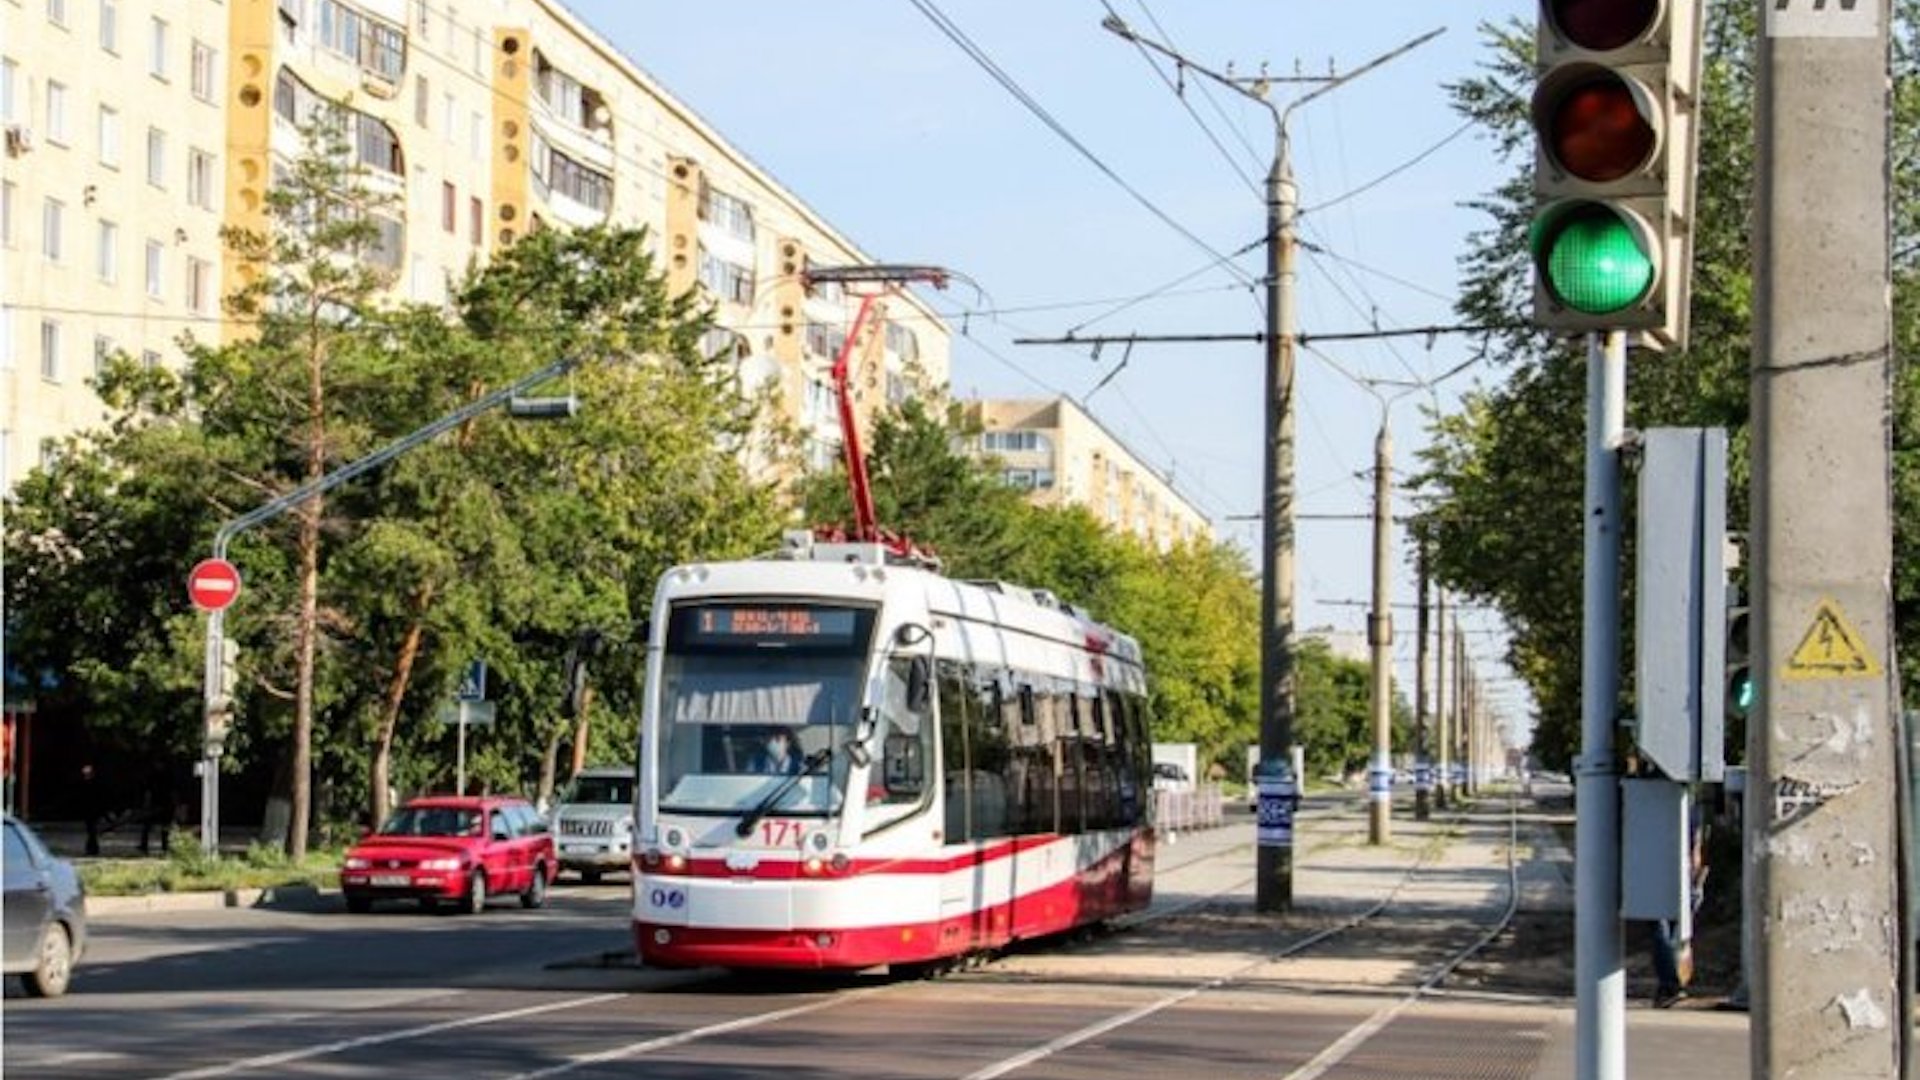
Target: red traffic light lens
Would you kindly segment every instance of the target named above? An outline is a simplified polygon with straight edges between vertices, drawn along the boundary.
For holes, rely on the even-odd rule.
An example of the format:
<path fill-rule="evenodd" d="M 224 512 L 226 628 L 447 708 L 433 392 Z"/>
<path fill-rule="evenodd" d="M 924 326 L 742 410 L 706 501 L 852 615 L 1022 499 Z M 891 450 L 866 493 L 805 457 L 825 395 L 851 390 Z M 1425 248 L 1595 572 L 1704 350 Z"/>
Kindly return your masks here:
<path fill-rule="evenodd" d="M 1654 152 L 1657 136 L 1628 85 L 1618 75 L 1604 73 L 1570 87 L 1551 107 L 1547 137 L 1552 158 L 1572 176 L 1591 182 L 1607 182 L 1623 178 L 1643 166 Z"/>
<path fill-rule="evenodd" d="M 1660 16 L 1661 0 L 1548 0 L 1547 11 L 1554 26 L 1564 38 L 1577 47 L 1596 52 L 1612 51 L 1648 36 Z"/>

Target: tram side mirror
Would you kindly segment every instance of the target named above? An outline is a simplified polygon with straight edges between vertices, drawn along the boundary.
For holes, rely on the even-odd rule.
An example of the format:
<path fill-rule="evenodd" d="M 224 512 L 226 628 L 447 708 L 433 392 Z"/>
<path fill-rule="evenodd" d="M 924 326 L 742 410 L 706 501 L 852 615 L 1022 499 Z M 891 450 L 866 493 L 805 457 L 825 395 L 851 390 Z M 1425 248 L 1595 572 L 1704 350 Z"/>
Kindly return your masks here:
<path fill-rule="evenodd" d="M 931 692 L 931 672 L 929 663 L 924 656 L 916 656 L 911 659 L 908 674 L 906 705 L 909 710 L 916 713 L 923 713 L 929 708 Z"/>

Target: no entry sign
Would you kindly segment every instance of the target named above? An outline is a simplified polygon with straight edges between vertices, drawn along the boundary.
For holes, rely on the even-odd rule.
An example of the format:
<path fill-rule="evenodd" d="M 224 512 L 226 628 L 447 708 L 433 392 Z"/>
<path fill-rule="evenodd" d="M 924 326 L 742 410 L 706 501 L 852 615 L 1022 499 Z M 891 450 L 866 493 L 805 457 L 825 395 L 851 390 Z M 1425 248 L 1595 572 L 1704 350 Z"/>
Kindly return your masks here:
<path fill-rule="evenodd" d="M 196 607 L 210 612 L 223 610 L 231 604 L 240 590 L 240 578 L 236 569 L 227 559 L 209 558 L 195 565 L 188 577 L 188 591 L 190 599 Z"/>

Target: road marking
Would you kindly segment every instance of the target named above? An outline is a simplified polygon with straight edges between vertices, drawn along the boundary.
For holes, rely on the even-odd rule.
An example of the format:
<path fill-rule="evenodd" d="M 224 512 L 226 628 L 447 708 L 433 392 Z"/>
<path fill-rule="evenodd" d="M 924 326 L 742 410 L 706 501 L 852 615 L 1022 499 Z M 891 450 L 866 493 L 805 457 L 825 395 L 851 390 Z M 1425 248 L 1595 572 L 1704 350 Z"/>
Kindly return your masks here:
<path fill-rule="evenodd" d="M 564 1062 L 543 1069 L 517 1074 L 507 1080 L 539 1080 L 588 1066 L 622 1059 L 633 1055 L 680 1045 L 712 1036 L 749 1028 L 833 1007 L 888 988 L 877 987 L 872 989 L 851 991 L 799 1006 L 741 1018 L 589 1054 L 576 1056 Z"/>
<path fill-rule="evenodd" d="M 198 1080 L 336 1054 L 363 1047 L 418 1038 L 447 1031 L 622 999 L 628 995 L 608 993 L 468 1017 L 397 1031 L 358 1037 L 304 1048 L 248 1058 L 222 1065 L 170 1074 L 159 1080 Z"/>
<path fill-rule="evenodd" d="M 1230 978 L 1222 977 L 1192 987 L 1081 1029 L 1026 1052 L 969 1074 L 964 1080 L 992 1080 L 1115 1029 L 1192 998 L 1226 983 Z"/>

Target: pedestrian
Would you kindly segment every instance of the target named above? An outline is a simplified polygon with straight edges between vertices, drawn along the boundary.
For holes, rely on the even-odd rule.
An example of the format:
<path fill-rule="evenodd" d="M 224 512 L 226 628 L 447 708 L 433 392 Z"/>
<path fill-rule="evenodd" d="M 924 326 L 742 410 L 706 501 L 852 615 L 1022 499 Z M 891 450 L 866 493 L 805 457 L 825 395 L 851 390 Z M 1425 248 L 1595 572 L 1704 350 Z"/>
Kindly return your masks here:
<path fill-rule="evenodd" d="M 1657 1009 L 1668 1008 L 1686 997 L 1694 969 L 1691 936 L 1681 938 L 1676 920 L 1660 920 L 1655 924 L 1652 957 L 1656 978 L 1656 987 L 1652 1004 Z M 1696 915 L 1702 903 L 1707 872 L 1704 854 L 1706 830 L 1699 808 L 1696 804 L 1690 812 L 1688 841 L 1689 849 L 1688 903 L 1690 916 Z"/>
<path fill-rule="evenodd" d="M 79 795 L 85 830 L 85 856 L 98 856 L 101 850 L 99 839 L 99 793 L 94 766 L 90 762 L 82 765 L 80 772 Z"/>
<path fill-rule="evenodd" d="M 145 803 L 138 849 L 141 855 L 150 854 L 150 836 L 157 828 L 161 852 L 165 853 L 169 848 L 170 834 L 174 819 L 174 807 L 171 770 L 163 766 L 154 770 L 149 778 L 145 793 Z"/>
<path fill-rule="evenodd" d="M 787 775 L 799 773 L 802 765 L 799 749 L 791 731 L 784 727 L 775 727 L 768 730 L 765 743 L 756 754 L 750 764 L 750 772 L 764 774 Z"/>

